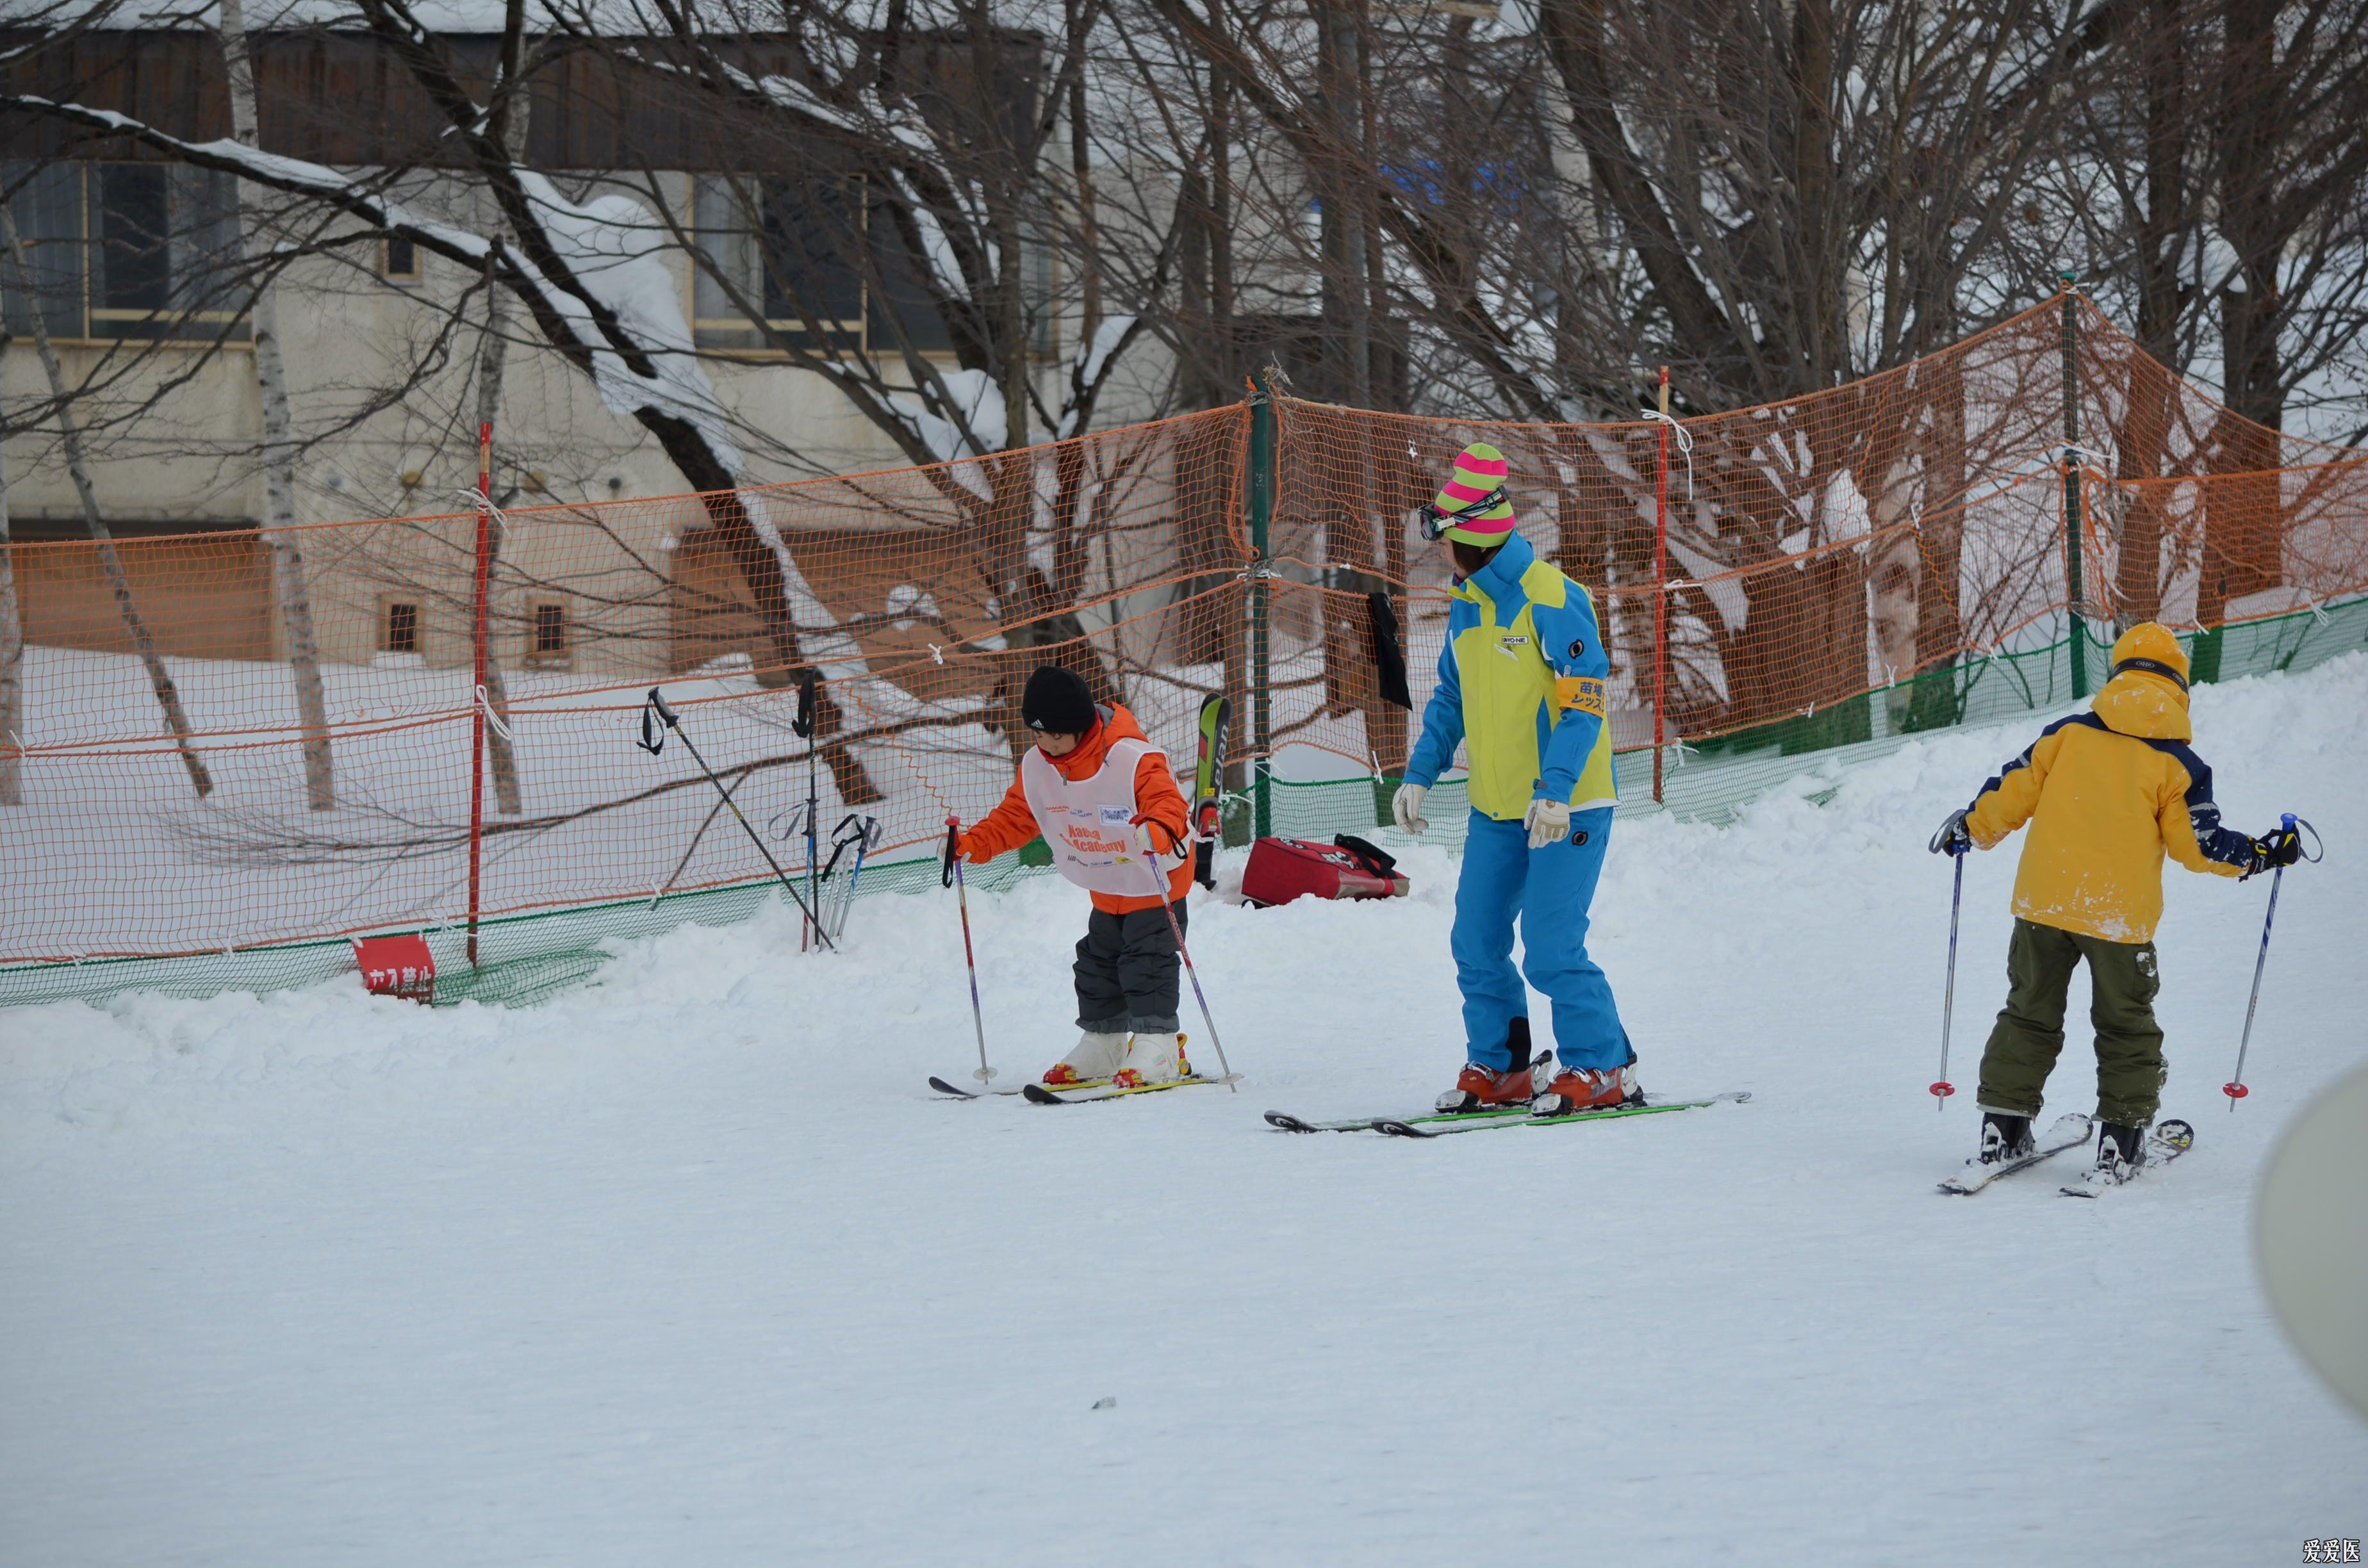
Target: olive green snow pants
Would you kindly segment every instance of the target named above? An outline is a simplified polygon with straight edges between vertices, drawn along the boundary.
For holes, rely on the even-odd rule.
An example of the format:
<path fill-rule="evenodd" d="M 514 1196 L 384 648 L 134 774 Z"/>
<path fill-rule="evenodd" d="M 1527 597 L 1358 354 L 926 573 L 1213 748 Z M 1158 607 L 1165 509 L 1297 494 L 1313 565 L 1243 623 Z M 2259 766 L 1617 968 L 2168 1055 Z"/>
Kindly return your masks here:
<path fill-rule="evenodd" d="M 2097 1118 L 2120 1125 L 2150 1126 L 2157 1109 L 2166 1073 L 2161 1033 L 2150 1006 L 2159 988 L 2155 945 L 2117 943 L 2017 918 L 2009 953 L 2009 994 L 1986 1045 L 1977 1102 L 1984 1108 L 2032 1117 L 2040 1111 L 2045 1082 L 2064 1045 L 2066 994 L 2073 970 L 2084 958 L 2089 966 L 2097 1060 Z"/>

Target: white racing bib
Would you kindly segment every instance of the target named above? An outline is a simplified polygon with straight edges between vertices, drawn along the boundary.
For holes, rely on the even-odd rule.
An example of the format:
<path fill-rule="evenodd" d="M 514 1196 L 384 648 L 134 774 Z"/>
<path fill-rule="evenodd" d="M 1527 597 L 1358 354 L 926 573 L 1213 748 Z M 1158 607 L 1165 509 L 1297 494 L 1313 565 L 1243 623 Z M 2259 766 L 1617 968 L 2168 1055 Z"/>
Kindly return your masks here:
<path fill-rule="evenodd" d="M 1132 820 L 1137 811 L 1133 785 L 1138 765 L 1152 749 L 1145 741 L 1129 738 L 1110 744 L 1099 771 L 1073 782 L 1040 749 L 1031 746 L 1021 762 L 1022 790 L 1056 866 L 1066 879 L 1091 891 L 1121 897 L 1164 896 L 1168 891 L 1168 875 L 1190 853 L 1189 841 L 1159 855 L 1158 887 L 1134 842 Z"/>

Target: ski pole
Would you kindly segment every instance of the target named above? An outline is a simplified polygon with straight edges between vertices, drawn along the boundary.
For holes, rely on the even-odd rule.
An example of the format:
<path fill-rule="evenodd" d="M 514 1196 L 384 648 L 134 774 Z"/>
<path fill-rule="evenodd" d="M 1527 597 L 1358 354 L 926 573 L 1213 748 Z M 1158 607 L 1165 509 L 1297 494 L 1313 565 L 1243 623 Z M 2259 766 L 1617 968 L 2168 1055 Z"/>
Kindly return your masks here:
<path fill-rule="evenodd" d="M 948 818 L 947 870 L 941 877 L 941 886 L 946 884 L 949 876 L 957 892 L 981 1066 L 972 1075 L 983 1083 L 990 1081 L 996 1072 L 988 1064 L 984 1039 L 983 1008 L 981 1005 L 975 961 L 967 911 L 966 892 L 959 850 L 959 818 L 950 814 Z"/>
<path fill-rule="evenodd" d="M 1953 983 L 1957 949 L 1964 856 L 1961 853 L 1952 856 L 1954 868 L 1944 1002 L 1939 1078 L 1929 1087 L 1936 1101 L 1936 1111 L 1945 1112 L 1945 1099 L 1956 1092 L 1947 1077 L 1953 1005 Z"/>
<path fill-rule="evenodd" d="M 1155 852 L 1147 848 L 1144 853 L 1144 862 L 1154 882 L 1155 892 L 1178 949 L 1179 958 L 1189 977 L 1223 1072 L 1231 1092 L 1238 1094 L 1238 1085 L 1233 1075 L 1186 944 L 1182 929 L 1168 898 L 1166 880 L 1159 873 Z M 1144 825 L 1149 819 L 1139 813 L 1133 820 L 1133 825 Z"/>
<path fill-rule="evenodd" d="M 877 818 L 868 816 L 863 819 L 862 835 L 857 841 L 856 856 L 843 897 L 835 937 L 841 936 L 856 893 L 861 869 L 870 849 L 878 844 L 882 835 L 882 829 Z"/>
<path fill-rule="evenodd" d="M 2284 867 L 2280 865 L 2273 872 L 2271 892 L 2269 902 L 2234 1075 L 2230 1082 L 2223 1085 L 2232 1114 L 2237 1102 L 2250 1092 L 2243 1083 L 2244 1065 L 2256 1011 Z M 2282 813 L 2281 824 L 2283 830 L 2292 831 L 2300 820 L 2291 812 Z"/>
<path fill-rule="evenodd" d="M 662 752 L 666 732 L 670 731 L 679 737 L 750 839 L 806 920 L 812 924 L 814 915 L 800 894 L 795 882 L 779 864 L 755 828 L 750 824 L 726 788 L 685 732 L 679 730 L 678 716 L 664 699 L 661 688 L 650 688 L 642 716 L 642 734 L 637 744 L 655 756 Z M 653 732 L 652 721 L 654 716 L 663 723 L 663 730 Z M 824 946 L 833 946 L 825 937 Z"/>

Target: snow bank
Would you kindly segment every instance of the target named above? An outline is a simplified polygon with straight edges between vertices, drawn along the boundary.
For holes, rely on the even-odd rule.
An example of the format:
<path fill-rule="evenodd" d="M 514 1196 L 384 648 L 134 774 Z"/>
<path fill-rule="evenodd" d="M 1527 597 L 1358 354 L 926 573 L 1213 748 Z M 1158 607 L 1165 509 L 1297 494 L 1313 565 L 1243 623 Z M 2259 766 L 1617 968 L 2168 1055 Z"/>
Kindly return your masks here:
<path fill-rule="evenodd" d="M 1751 1105 L 1631 1122 L 1414 1142 L 1271 1133 L 1258 1110 L 1394 1111 L 1429 1099 L 1459 1061 L 1447 857 L 1414 850 L 1415 897 L 1381 905 L 1195 906 L 1190 937 L 1243 1086 L 1066 1110 L 932 1100 L 920 1081 L 973 1060 L 960 931 L 947 897 L 882 898 L 856 909 L 841 958 L 800 957 L 793 913 L 629 944 L 598 983 L 530 1011 L 422 1010 L 335 984 L 265 998 L 139 996 L 8 1013 L 0 1065 L 0 1533 L 29 1562 L 1201 1563 L 2277 1561 L 2306 1537 L 2362 1534 L 2368 1435 L 2287 1350 L 2255 1292 L 2245 1235 L 2254 1176 L 2283 1119 L 2360 1057 L 2368 656 L 2197 692 L 2198 744 L 2239 827 L 2297 809 L 2327 834 L 2329 859 L 2287 877 L 2242 1110 L 2220 1110 L 2267 890 L 2170 872 L 2162 961 L 2171 1113 L 2198 1122 L 2197 1149 L 2160 1179 L 2082 1205 L 2035 1181 L 1961 1201 L 1930 1191 L 1972 1138 L 1971 1095 L 1930 1109 L 1949 877 L 1924 837 L 2039 722 L 1917 742 L 1858 770 L 1804 777 L 1726 829 L 1642 817 L 1616 828 L 1594 937 L 1656 1091 L 1750 1089 Z M 1070 1038 L 1066 972 L 1083 896 L 1043 881 L 973 902 L 991 1051 L 1008 1075 L 1040 1070 Z M 2003 964 L 2011 855 L 1969 863 L 1954 1076 L 1968 1088 Z M 2087 1046 L 2076 1035 L 2051 1108 L 2086 1108 Z"/>

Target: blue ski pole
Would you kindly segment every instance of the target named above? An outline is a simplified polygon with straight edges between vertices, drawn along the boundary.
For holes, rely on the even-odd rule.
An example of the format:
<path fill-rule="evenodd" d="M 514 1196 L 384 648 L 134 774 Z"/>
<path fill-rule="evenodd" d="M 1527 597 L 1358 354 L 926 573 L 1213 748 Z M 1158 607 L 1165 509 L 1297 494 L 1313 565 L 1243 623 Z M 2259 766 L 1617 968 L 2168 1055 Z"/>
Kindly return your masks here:
<path fill-rule="evenodd" d="M 2249 1093 L 2243 1082 L 2244 1065 L 2258 1003 L 2284 867 L 2280 865 L 2273 872 L 2271 893 L 2269 901 L 2234 1076 L 2222 1086 L 2233 1114 L 2237 1102 Z M 2289 833 L 2294 829 L 2299 819 L 2293 813 L 2282 813 L 2281 826 Z"/>
<path fill-rule="evenodd" d="M 1929 1087 L 1936 1101 L 1936 1111 L 1945 1111 L 1945 1099 L 1956 1092 L 1948 1079 L 1948 1069 L 1953 1002 L 1953 982 L 1958 946 L 1959 915 L 1961 905 L 1964 856 L 1961 853 L 1951 856 L 1954 867 L 1944 1004 L 1939 1078 Z"/>

